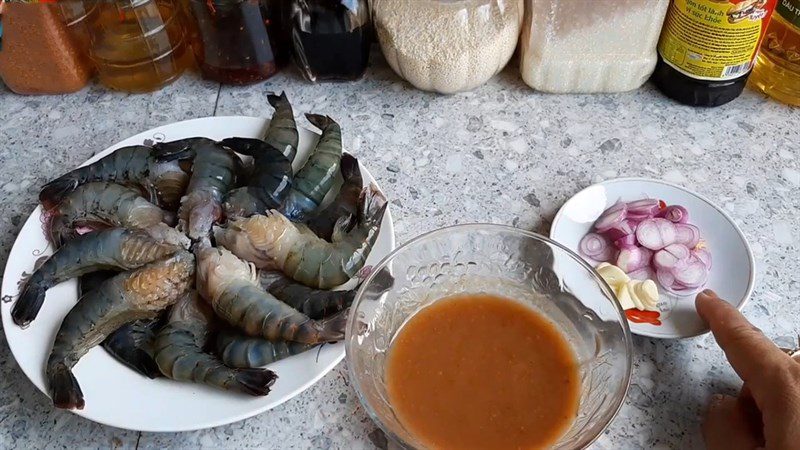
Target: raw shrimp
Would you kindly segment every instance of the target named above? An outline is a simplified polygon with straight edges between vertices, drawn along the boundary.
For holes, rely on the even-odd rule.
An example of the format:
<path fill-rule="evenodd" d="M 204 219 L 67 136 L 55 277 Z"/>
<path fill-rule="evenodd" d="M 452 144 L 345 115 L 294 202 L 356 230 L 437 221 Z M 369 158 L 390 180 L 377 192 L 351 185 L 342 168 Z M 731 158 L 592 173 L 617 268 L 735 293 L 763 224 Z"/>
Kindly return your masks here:
<path fill-rule="evenodd" d="M 151 203 L 141 196 L 138 190 L 113 183 L 103 182 L 91 182 L 78 187 L 64 198 L 60 204 L 44 213 L 45 231 L 52 243 L 57 247 L 80 234 L 81 229 L 101 229 L 110 227 L 145 228 L 164 222 L 171 222 L 172 217 L 170 213 Z"/>
<path fill-rule="evenodd" d="M 271 211 L 268 216 L 259 215 L 231 221 L 225 228 L 216 227 L 214 233 L 216 242 L 228 249 L 241 258 L 254 263 L 260 268 L 280 270 L 291 278 L 313 288 L 329 289 L 347 282 L 362 268 L 376 240 L 387 205 L 382 195 L 372 188 L 364 188 L 359 224 L 348 233 L 342 231 L 348 227 L 349 219 L 341 218 L 335 226 L 331 243 L 317 237 L 305 227 L 293 223 L 277 211 Z"/>
<path fill-rule="evenodd" d="M 186 195 L 182 198 L 179 213 L 179 228 L 185 231 L 192 240 L 198 240 L 207 237 L 214 222 L 222 217 L 222 202 L 230 189 L 235 185 L 237 176 L 241 169 L 241 162 L 238 156 L 230 149 L 212 140 L 205 138 L 190 138 L 156 145 L 164 161 L 189 157 L 193 158 L 192 174 L 187 189 Z"/>
<path fill-rule="evenodd" d="M 294 159 L 296 155 L 299 137 L 292 108 L 284 92 L 279 95 L 269 94 L 266 98 L 275 111 L 270 121 L 264 141 L 268 144 L 282 152 L 291 163 Z"/>
<path fill-rule="evenodd" d="M 301 312 L 310 318 L 316 320 L 322 319 L 349 307 L 352 303 L 356 293 L 356 289 L 335 291 L 313 289 L 294 281 L 278 271 L 260 271 L 259 280 L 262 287 L 279 300 Z"/>
<path fill-rule="evenodd" d="M 256 396 L 267 395 L 278 376 L 274 372 L 264 369 L 238 369 L 226 367 L 217 357 L 202 351 L 211 332 L 213 313 L 197 295 L 195 291 L 183 297 L 170 312 L 168 323 L 157 335 L 154 346 L 155 360 L 161 372 L 167 377 L 174 380 L 195 382 L 227 390 L 236 391 Z"/>
<path fill-rule="evenodd" d="M 121 363 L 144 376 L 152 379 L 162 376 L 153 358 L 152 349 L 153 340 L 158 329 L 162 328 L 164 321 L 164 313 L 154 319 L 143 319 L 134 321 L 124 325 L 109 335 L 100 345 L 113 357 Z M 109 270 L 88 273 L 80 277 L 80 293 L 79 298 L 84 296 L 110 278 L 114 276 L 119 272 Z"/>
<path fill-rule="evenodd" d="M 320 115 L 308 114 L 306 116 L 311 123 L 322 130 L 322 134 L 317 145 L 304 165 L 295 176 L 293 186 L 284 203 L 281 212 L 292 221 L 304 221 L 316 211 L 335 181 L 339 168 L 342 152 L 342 141 L 341 130 L 338 124 L 329 117 Z"/>
<path fill-rule="evenodd" d="M 315 345 L 284 341 L 272 342 L 260 337 L 249 337 L 229 328 L 218 333 L 216 340 L 216 350 L 223 363 L 229 367 L 246 368 L 252 368 L 261 367 L 303 352 L 315 347 Z"/>
<path fill-rule="evenodd" d="M 363 187 L 363 181 L 358 161 L 355 157 L 347 153 L 343 153 L 341 160 L 341 171 L 344 181 L 339 191 L 331 204 L 306 223 L 317 236 L 330 242 L 334 226 L 341 217 L 356 216 L 357 212 L 359 197 Z M 355 226 L 355 220 L 350 224 Z"/>
<path fill-rule="evenodd" d="M 67 173 L 45 185 L 40 192 L 39 199 L 45 209 L 50 209 L 59 203 L 71 192 L 79 186 L 90 182 L 103 181 L 126 183 L 134 183 L 140 185 L 150 192 L 155 192 L 164 203 L 165 208 L 175 197 L 176 192 L 181 193 L 189 177 L 174 163 L 159 161 L 153 148 L 147 146 L 137 145 L 118 149 L 109 155 L 89 165 L 79 168 Z"/>
<path fill-rule="evenodd" d="M 35 319 L 44 301 L 46 291 L 53 286 L 67 280 L 90 272 L 113 268 L 123 270 L 130 270 L 170 255 L 182 249 L 181 243 L 154 238 L 144 230 L 130 230 L 122 228 L 113 228 L 85 234 L 67 242 L 34 271 L 24 286 L 11 314 L 16 325 L 25 326 Z"/>
<path fill-rule="evenodd" d="M 195 264 L 194 255 L 182 250 L 169 258 L 154 262 L 135 270 L 121 273 L 108 280 L 82 298 L 64 318 L 58 331 L 49 357 L 46 364 L 46 375 L 54 405 L 59 408 L 82 409 L 84 405 L 83 395 L 77 381 L 72 373 L 72 369 L 82 356 L 124 324 L 141 319 L 153 318 L 161 311 L 172 304 L 189 291 L 194 277 Z"/>
<path fill-rule="evenodd" d="M 260 140 L 247 138 L 230 138 L 220 142 L 237 152 L 254 157 L 253 169 L 246 186 L 235 189 L 231 191 L 224 205 L 225 214 L 227 218 L 246 217 L 256 213 L 262 213 L 280 206 L 291 188 L 293 175 L 291 163 L 279 150 Z"/>
<path fill-rule="evenodd" d="M 102 343 L 102 347 L 117 360 L 138 373 L 152 379 L 156 378 L 162 375 L 155 360 L 153 347 L 157 331 L 162 327 L 164 321 L 159 318 L 152 319 L 141 319 L 125 324 L 109 335 Z"/>
<path fill-rule="evenodd" d="M 241 330 L 248 335 L 262 337 L 273 341 L 284 340 L 312 344 L 343 339 L 346 319 L 345 311 L 322 321 L 315 321 L 275 298 L 259 286 L 255 270 L 251 265 L 224 249 L 205 247 L 198 251 L 198 265 L 197 288 L 201 295 L 209 301 L 217 315 L 231 325 Z"/>

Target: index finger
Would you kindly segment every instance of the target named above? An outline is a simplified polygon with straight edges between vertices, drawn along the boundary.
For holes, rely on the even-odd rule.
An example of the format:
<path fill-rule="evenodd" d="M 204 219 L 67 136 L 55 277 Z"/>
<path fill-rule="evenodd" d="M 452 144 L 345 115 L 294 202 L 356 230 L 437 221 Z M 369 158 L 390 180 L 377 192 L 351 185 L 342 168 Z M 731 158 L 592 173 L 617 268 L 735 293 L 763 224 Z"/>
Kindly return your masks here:
<path fill-rule="evenodd" d="M 758 329 L 754 326 L 732 305 L 717 297 L 715 293 L 707 290 L 698 295 L 696 301 L 696 307 L 699 314 L 708 324 L 717 342 L 725 353 L 731 365 L 740 377 L 749 387 L 756 397 L 767 392 L 771 389 L 770 376 L 782 372 L 786 365 L 791 359 L 783 352 Z"/>

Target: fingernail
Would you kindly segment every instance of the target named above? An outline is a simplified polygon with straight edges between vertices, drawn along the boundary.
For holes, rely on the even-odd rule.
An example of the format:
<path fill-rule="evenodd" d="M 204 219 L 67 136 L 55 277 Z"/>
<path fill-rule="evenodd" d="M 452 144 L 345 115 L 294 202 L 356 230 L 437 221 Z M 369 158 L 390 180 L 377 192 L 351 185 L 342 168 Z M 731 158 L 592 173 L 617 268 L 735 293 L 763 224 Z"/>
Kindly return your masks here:
<path fill-rule="evenodd" d="M 724 397 L 723 395 L 719 394 L 715 394 L 711 396 L 709 404 L 711 408 L 713 408 L 717 406 L 723 401 Z"/>
<path fill-rule="evenodd" d="M 706 289 L 701 292 L 702 295 L 709 297 L 717 298 L 718 297 L 716 293 L 712 290 L 710 289 Z"/>

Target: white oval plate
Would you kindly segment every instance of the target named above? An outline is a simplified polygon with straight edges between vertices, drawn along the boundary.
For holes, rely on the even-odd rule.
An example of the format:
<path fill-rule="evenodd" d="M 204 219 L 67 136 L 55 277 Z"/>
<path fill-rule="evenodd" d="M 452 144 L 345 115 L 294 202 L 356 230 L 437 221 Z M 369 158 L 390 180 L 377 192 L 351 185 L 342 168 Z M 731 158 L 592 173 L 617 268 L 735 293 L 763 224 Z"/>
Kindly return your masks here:
<path fill-rule="evenodd" d="M 151 380 L 136 373 L 115 360 L 101 348 L 93 348 L 76 366 L 74 372 L 85 396 L 86 407 L 74 413 L 99 423 L 132 430 L 167 432 L 187 431 L 223 425 L 245 419 L 277 406 L 299 394 L 320 379 L 345 357 L 344 343 L 340 342 L 297 355 L 269 366 L 279 377 L 266 397 L 251 397 L 196 384 L 177 382 L 165 379 Z M 30 216 L 20 232 L 9 257 L 2 284 L 2 321 L 9 346 L 20 367 L 32 382 L 43 392 L 47 392 L 43 369 L 61 320 L 77 301 L 77 281 L 71 280 L 49 289 L 42 311 L 27 329 L 22 329 L 11 321 L 10 311 L 19 290 L 18 283 L 24 275 L 31 273 L 37 260 L 52 253 L 41 228 L 41 210 L 40 206 Z M 249 117 L 208 117 L 180 122 L 152 129 L 115 144 L 84 163 L 89 164 L 123 146 L 141 144 L 146 140 L 158 141 L 173 140 L 194 136 L 203 136 L 218 140 L 231 136 L 262 137 L 269 123 L 268 119 Z M 394 233 L 391 215 L 387 214 L 367 264 L 375 264 L 394 248 Z M 314 132 L 299 127 L 300 139 L 295 170 L 304 162 L 319 137 Z M 364 183 L 374 182 L 373 177 L 361 166 Z"/>
<path fill-rule="evenodd" d="M 590 231 L 593 224 L 605 210 L 619 200 L 630 201 L 648 197 L 663 200 L 669 205 L 676 204 L 686 207 L 689 212 L 689 223 L 697 226 L 712 255 L 712 267 L 706 288 L 713 289 L 722 298 L 741 309 L 749 298 L 753 290 L 755 278 L 755 264 L 750 247 L 741 230 L 724 211 L 702 196 L 682 187 L 662 181 L 637 178 L 625 178 L 605 181 L 591 186 L 581 191 L 568 200 L 558 212 L 551 227 L 550 237 L 577 253 L 580 240 Z M 694 303 L 694 296 L 677 296 L 666 293 L 659 285 L 660 296 L 659 307 L 661 325 L 629 322 L 631 332 L 645 336 L 660 338 L 685 338 L 703 334 L 710 331 L 697 314 Z"/>

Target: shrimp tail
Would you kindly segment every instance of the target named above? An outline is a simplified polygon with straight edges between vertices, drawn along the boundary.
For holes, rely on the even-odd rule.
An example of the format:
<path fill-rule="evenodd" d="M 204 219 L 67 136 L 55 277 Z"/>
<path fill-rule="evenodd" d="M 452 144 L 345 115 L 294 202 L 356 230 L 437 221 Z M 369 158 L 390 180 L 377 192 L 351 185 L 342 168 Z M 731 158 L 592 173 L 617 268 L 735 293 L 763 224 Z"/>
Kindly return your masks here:
<path fill-rule="evenodd" d="M 358 160 L 352 155 L 348 153 L 343 153 L 342 155 L 340 165 L 341 163 L 340 169 L 344 180 L 348 180 L 353 179 L 356 177 L 361 177 L 361 172 L 359 166 Z"/>
<path fill-rule="evenodd" d="M 270 105 L 275 109 L 282 107 L 288 104 L 288 99 L 285 93 L 283 91 L 278 95 L 274 93 L 267 94 L 267 99 Z"/>
<path fill-rule="evenodd" d="M 317 114 L 306 113 L 306 117 L 308 121 L 321 130 L 325 129 L 326 127 L 334 122 L 333 119 L 328 116 Z"/>
<path fill-rule="evenodd" d="M 362 191 L 359 201 L 359 223 L 371 226 L 380 222 L 385 212 L 387 205 L 387 200 L 383 193 L 381 193 L 375 185 L 371 184 Z"/>
<path fill-rule="evenodd" d="M 326 340 L 332 342 L 344 339 L 346 325 L 350 309 L 346 309 L 319 321 L 321 328 L 320 336 L 324 336 Z"/>
<path fill-rule="evenodd" d="M 69 176 L 62 176 L 46 184 L 39 193 L 39 200 L 45 210 L 49 210 L 58 204 L 65 197 L 79 186 L 80 182 L 77 178 Z"/>
<path fill-rule="evenodd" d="M 235 380 L 238 385 L 238 389 L 242 392 L 256 396 L 264 396 L 269 394 L 271 386 L 275 383 L 277 376 L 274 371 L 261 369 L 236 369 Z"/>
<path fill-rule="evenodd" d="M 157 161 L 165 162 L 179 160 L 193 159 L 196 155 L 195 145 L 201 142 L 214 142 L 207 138 L 198 138 L 188 138 L 174 141 L 157 143 L 153 147 L 154 155 Z"/>
<path fill-rule="evenodd" d="M 122 326 L 104 340 L 102 344 L 103 348 L 119 361 L 139 373 L 149 378 L 154 379 L 162 375 L 155 361 L 150 348 L 155 335 L 155 330 L 162 321 L 158 319 L 136 321 Z"/>
<path fill-rule="evenodd" d="M 49 371 L 48 376 L 54 406 L 65 409 L 83 409 L 85 405 L 83 394 L 77 380 L 71 370 L 66 365 L 60 364 Z"/>
<path fill-rule="evenodd" d="M 29 280 L 19 297 L 13 308 L 11 313 L 14 323 L 21 327 L 25 327 L 36 318 L 43 304 L 47 288 Z"/>

